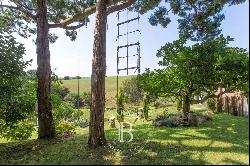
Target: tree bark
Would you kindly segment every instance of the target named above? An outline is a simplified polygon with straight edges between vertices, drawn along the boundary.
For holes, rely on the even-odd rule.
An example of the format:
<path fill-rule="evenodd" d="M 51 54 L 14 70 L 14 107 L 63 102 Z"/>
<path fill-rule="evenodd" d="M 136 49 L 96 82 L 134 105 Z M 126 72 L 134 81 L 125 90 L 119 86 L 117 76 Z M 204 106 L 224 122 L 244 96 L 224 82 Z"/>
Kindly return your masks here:
<path fill-rule="evenodd" d="M 184 117 L 187 118 L 188 116 L 188 114 L 190 110 L 190 106 L 191 102 L 190 98 L 188 94 L 186 94 L 185 96 L 184 94 L 183 101 L 183 109 L 182 109 Z"/>
<path fill-rule="evenodd" d="M 217 112 L 222 112 L 223 100 L 222 96 L 220 95 L 218 95 L 217 98 L 217 108 L 216 106 Z"/>
<path fill-rule="evenodd" d="M 37 44 L 36 42 L 37 48 L 37 60 L 38 66 L 37 70 L 38 86 L 37 90 L 38 106 L 38 125 L 39 123 L 38 137 L 39 139 L 46 138 L 54 137 L 55 135 L 55 129 L 53 123 L 52 109 L 50 93 L 51 89 L 51 77 L 50 56 L 49 45 L 48 34 L 49 30 L 48 26 L 47 13 L 47 2 L 46 0 L 40 1 L 42 0 L 37 0 Z"/>
<path fill-rule="evenodd" d="M 94 34 L 93 58 L 92 65 L 91 88 L 91 102 L 90 117 L 89 134 L 89 138 L 88 143 L 91 148 L 96 148 L 105 144 L 106 142 L 104 131 L 104 123 L 105 101 L 105 86 L 106 64 L 106 33 L 107 11 L 107 0 L 98 0 L 96 6 L 96 22 Z"/>

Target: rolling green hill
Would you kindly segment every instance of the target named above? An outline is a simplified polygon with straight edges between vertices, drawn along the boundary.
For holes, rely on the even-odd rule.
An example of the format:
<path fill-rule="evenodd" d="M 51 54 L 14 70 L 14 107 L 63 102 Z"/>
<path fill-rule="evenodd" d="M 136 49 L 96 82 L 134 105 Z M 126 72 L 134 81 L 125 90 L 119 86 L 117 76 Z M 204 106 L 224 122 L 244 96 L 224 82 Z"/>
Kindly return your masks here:
<path fill-rule="evenodd" d="M 109 107 L 115 107 L 115 99 L 117 91 L 117 80 L 116 76 L 112 76 L 110 77 L 106 77 L 106 83 L 105 81 L 106 91 L 106 105 Z M 63 80 L 63 86 L 67 88 L 72 92 L 70 93 L 77 93 L 78 85 L 78 80 L 76 79 L 73 79 L 69 80 Z M 84 92 L 86 92 L 90 91 L 91 87 L 90 85 L 91 83 L 91 78 L 83 78 L 79 80 L 79 84 L 80 94 Z M 133 76 L 120 76 L 119 79 L 119 84 L 120 86 L 122 82 L 127 79 L 129 79 Z"/>

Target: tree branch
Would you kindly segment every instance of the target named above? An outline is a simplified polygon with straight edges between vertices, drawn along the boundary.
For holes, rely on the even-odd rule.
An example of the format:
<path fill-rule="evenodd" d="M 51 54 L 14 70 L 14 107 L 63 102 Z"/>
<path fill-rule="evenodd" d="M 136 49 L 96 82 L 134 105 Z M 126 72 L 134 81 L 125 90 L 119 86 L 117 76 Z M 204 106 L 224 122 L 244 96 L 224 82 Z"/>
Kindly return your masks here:
<path fill-rule="evenodd" d="M 49 28 L 62 28 L 68 30 L 75 30 L 85 25 L 84 23 L 79 24 L 74 26 L 61 26 L 60 22 L 59 24 L 49 24 Z"/>
<path fill-rule="evenodd" d="M 79 19 L 85 18 L 95 13 L 96 11 L 96 5 L 92 5 L 94 6 L 91 6 L 85 9 L 79 13 L 76 14 L 68 18 L 53 26 L 53 28 L 62 28 L 75 22 L 81 20 Z M 108 1 L 107 7 L 111 7 L 109 6 L 116 4 L 120 2 L 122 2 L 122 0 L 108 0 Z M 134 2 L 136 1 L 134 0 L 133 0 Z M 128 0 L 130 1 L 132 0 Z"/>
<path fill-rule="evenodd" d="M 190 0 L 188 1 L 191 6 L 194 10 L 195 12 L 196 17 L 198 13 L 197 8 L 194 3 L 193 0 Z"/>
<path fill-rule="evenodd" d="M 126 8 L 130 6 L 136 2 L 136 0 L 128 0 L 127 2 L 117 5 L 109 7 L 107 13 L 108 15 L 112 13 Z"/>
<path fill-rule="evenodd" d="M 196 104 L 205 102 L 207 99 L 212 98 L 216 98 L 226 93 L 228 93 L 232 91 L 230 90 L 226 90 L 222 92 L 221 92 L 218 94 L 217 95 L 213 93 L 206 96 L 201 100 L 194 100 L 190 101 L 193 103 L 191 104 Z"/>
<path fill-rule="evenodd" d="M 35 21 L 36 21 L 36 19 L 37 17 L 30 12 L 31 11 L 26 10 L 19 6 L 15 7 L 17 6 L 4 5 L 0 5 L 0 8 L 7 8 L 16 10 L 20 11 L 27 16 Z"/>
<path fill-rule="evenodd" d="M 32 8 L 29 7 L 21 3 L 20 2 L 19 0 L 15 0 L 14 2 L 18 7 L 22 7 L 27 10 L 32 11 L 36 11 L 36 9 Z"/>

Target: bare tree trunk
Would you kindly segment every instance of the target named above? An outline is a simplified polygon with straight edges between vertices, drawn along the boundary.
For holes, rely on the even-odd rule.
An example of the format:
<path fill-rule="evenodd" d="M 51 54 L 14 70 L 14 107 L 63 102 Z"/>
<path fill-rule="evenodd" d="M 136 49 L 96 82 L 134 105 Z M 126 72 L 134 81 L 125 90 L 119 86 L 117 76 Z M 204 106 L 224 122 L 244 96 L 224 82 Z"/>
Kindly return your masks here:
<path fill-rule="evenodd" d="M 184 117 L 187 118 L 188 116 L 188 114 L 190 110 L 190 106 L 191 102 L 190 98 L 188 94 L 186 94 L 183 98 L 183 109 L 182 109 Z"/>
<path fill-rule="evenodd" d="M 96 22 L 94 36 L 93 58 L 92 65 L 91 88 L 91 104 L 90 117 L 89 134 L 89 138 L 88 143 L 90 147 L 95 148 L 104 145 L 106 142 L 104 131 L 104 123 L 105 101 L 105 86 L 106 64 L 106 33 L 107 11 L 107 0 L 98 0 L 96 6 Z"/>
<path fill-rule="evenodd" d="M 218 95 L 217 98 L 217 107 L 216 105 L 217 112 L 222 112 L 223 100 L 222 95 Z"/>
<path fill-rule="evenodd" d="M 39 126 L 38 135 L 39 138 L 47 138 L 54 137 L 55 135 L 55 131 L 53 123 L 52 109 L 50 93 L 51 83 L 51 78 L 50 57 L 49 44 L 48 37 L 48 33 L 49 29 L 48 28 L 47 11 L 46 0 L 37 0 L 37 17 L 38 15 L 37 22 L 37 60 L 38 66 L 37 70 L 38 86 L 37 90 L 38 106 L 38 122 Z"/>

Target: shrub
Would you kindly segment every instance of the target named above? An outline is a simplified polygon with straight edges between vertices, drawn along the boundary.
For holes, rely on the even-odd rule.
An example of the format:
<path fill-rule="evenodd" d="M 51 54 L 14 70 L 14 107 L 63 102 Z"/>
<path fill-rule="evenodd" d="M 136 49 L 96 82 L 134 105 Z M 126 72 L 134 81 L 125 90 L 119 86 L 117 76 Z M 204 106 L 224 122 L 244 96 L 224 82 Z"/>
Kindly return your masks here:
<path fill-rule="evenodd" d="M 11 125 L 6 124 L 3 120 L 0 119 L 0 137 L 3 137 L 7 139 L 8 140 L 26 140 L 32 136 L 32 132 L 35 130 L 33 121 L 31 121 L 27 119 L 23 120 Z"/>
<path fill-rule="evenodd" d="M 118 92 L 117 101 L 117 113 L 118 115 L 122 115 L 122 111 L 123 112 L 125 108 L 124 109 L 124 105 L 126 101 L 126 99 L 122 88 L 120 88 Z"/>
<path fill-rule="evenodd" d="M 166 112 L 163 113 L 157 116 L 155 120 L 154 119 L 153 125 L 156 127 L 163 127 L 161 126 L 170 127 L 175 127 L 182 126 L 183 114 L 178 112 L 179 113 L 172 113 L 170 114 Z M 203 114 L 198 112 L 189 112 L 188 115 L 188 126 L 198 126 L 202 123 L 207 120 L 211 120 L 212 119 L 211 117 L 213 113 L 211 112 L 207 114 Z"/>
<path fill-rule="evenodd" d="M 170 106 L 174 105 L 173 104 L 173 102 L 172 102 L 167 98 L 162 97 L 160 98 L 154 99 L 156 100 L 152 99 L 154 100 L 153 104 L 154 107 L 157 108 L 164 108 Z"/>
<path fill-rule="evenodd" d="M 133 103 L 137 103 L 137 104 L 142 100 L 143 96 L 143 94 L 141 90 L 138 86 L 138 81 L 137 77 L 133 77 L 130 79 L 126 80 L 122 82 L 122 89 L 124 93 L 125 97 L 126 96 L 128 100 L 128 102 Z"/>
<path fill-rule="evenodd" d="M 162 113 L 164 114 L 157 115 L 156 119 L 153 122 L 154 126 L 157 127 L 164 127 L 162 126 L 169 127 L 175 127 L 179 126 L 180 120 L 180 114 L 174 114 Z"/>
<path fill-rule="evenodd" d="M 148 119 L 149 104 L 150 100 L 149 102 L 149 98 L 148 94 L 145 94 L 143 98 L 143 115 L 146 120 Z"/>
<path fill-rule="evenodd" d="M 200 120 L 201 116 L 200 116 L 196 113 L 191 112 L 191 113 L 188 114 L 188 124 L 192 126 L 199 126 L 201 123 L 201 118 Z"/>
<path fill-rule="evenodd" d="M 204 114 L 204 115 L 207 121 L 208 120 L 212 120 L 213 118 L 214 113 L 210 111 L 206 111 Z"/>
<path fill-rule="evenodd" d="M 182 110 L 182 100 L 180 96 L 176 101 L 177 110 L 180 111 Z"/>
<path fill-rule="evenodd" d="M 25 49 L 22 43 L 17 42 L 15 38 L 7 32 L 0 28 L 0 35 L 1 33 L 0 42 L 0 137 L 6 137 L 4 138 L 15 140 L 26 139 L 30 137 L 33 130 L 33 123 L 26 120 L 34 116 L 36 96 L 36 86 L 34 82 L 29 79 L 30 75 L 27 73 L 25 71 L 32 61 L 32 60 L 26 62 L 23 58 L 25 54 Z"/>
<path fill-rule="evenodd" d="M 207 103 L 208 109 L 214 112 L 216 109 L 216 100 L 213 98 L 209 98 L 208 100 L 207 98 Z"/>
<path fill-rule="evenodd" d="M 59 121 L 56 125 L 56 133 L 59 135 L 67 136 L 72 135 L 75 133 L 76 127 L 73 123 L 65 121 L 66 120 L 61 120 L 63 121 Z"/>
<path fill-rule="evenodd" d="M 136 108 L 130 107 L 125 110 L 126 115 L 131 116 L 132 116 L 138 112 L 139 108 Z"/>
<path fill-rule="evenodd" d="M 91 102 L 91 93 L 89 92 L 84 92 L 83 94 L 79 95 L 79 108 L 86 107 L 88 107 L 89 109 Z M 71 104 L 73 108 L 77 109 L 78 107 L 78 95 L 73 93 L 69 93 L 65 98 L 64 101 L 65 101 Z"/>
<path fill-rule="evenodd" d="M 89 108 L 91 104 L 91 92 L 90 91 L 88 92 L 83 92 L 83 95 L 82 93 L 81 97 L 83 101 L 83 106 Z"/>
<path fill-rule="evenodd" d="M 62 101 L 62 102 L 56 105 L 55 102 L 54 96 L 52 100 L 53 109 L 53 113 L 54 119 L 55 121 L 59 121 L 63 119 L 68 119 L 75 120 L 75 117 L 73 116 L 75 111 L 70 104 L 67 103 Z"/>
<path fill-rule="evenodd" d="M 71 104 L 73 108 L 77 109 L 78 107 L 78 95 L 73 93 L 69 93 L 65 98 L 64 100 L 70 104 Z M 82 100 L 81 96 L 79 96 L 79 108 L 83 107 L 84 106 L 83 99 Z"/>
<path fill-rule="evenodd" d="M 69 89 L 61 86 L 60 86 L 56 88 L 52 88 L 52 91 L 54 92 L 51 92 L 57 94 L 63 101 L 65 97 L 70 93 Z"/>

